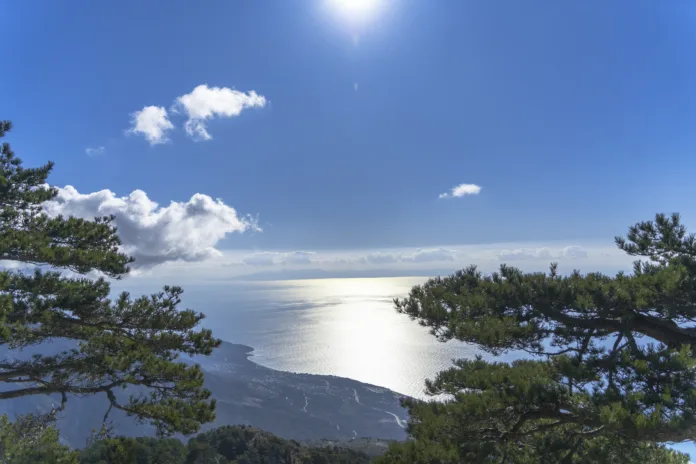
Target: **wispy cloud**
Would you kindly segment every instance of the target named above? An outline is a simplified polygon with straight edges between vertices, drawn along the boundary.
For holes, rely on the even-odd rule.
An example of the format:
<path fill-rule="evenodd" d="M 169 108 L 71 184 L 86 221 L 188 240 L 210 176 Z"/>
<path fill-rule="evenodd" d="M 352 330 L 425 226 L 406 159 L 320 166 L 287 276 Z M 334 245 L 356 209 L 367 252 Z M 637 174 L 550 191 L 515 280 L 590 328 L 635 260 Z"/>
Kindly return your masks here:
<path fill-rule="evenodd" d="M 571 259 L 582 259 L 588 257 L 588 252 L 583 247 L 579 246 L 568 246 L 563 249 L 562 254 L 563 257 Z"/>
<path fill-rule="evenodd" d="M 584 247 L 578 246 L 567 246 L 555 252 L 546 247 L 536 248 L 506 249 L 497 254 L 500 261 L 518 261 L 541 260 L 549 260 L 562 259 L 573 260 L 584 259 L 588 257 L 588 252 Z"/>
<path fill-rule="evenodd" d="M 468 195 L 478 195 L 482 189 L 479 185 L 462 183 L 452 188 L 449 192 L 441 193 L 438 198 L 449 198 L 462 197 Z"/>
<path fill-rule="evenodd" d="M 294 251 L 290 252 L 259 252 L 250 254 L 245 256 L 241 259 L 241 263 L 248 266 L 270 266 L 282 264 L 293 265 L 306 265 L 314 262 L 312 258 L 317 254 L 315 252 L 299 251 Z"/>
<path fill-rule="evenodd" d="M 498 255 L 498 259 L 505 262 L 510 261 L 539 260 L 549 260 L 553 259 L 553 255 L 550 249 L 545 247 L 535 249 L 528 249 L 526 248 L 522 249 L 502 250 Z"/>
<path fill-rule="evenodd" d="M 335 253 L 328 252 L 292 251 L 287 252 L 273 251 L 260 251 L 240 256 L 236 262 L 245 266 L 262 267 L 273 267 L 278 266 L 302 268 L 308 265 L 334 269 L 353 269 L 357 268 L 374 269 L 409 269 L 454 268 L 477 263 L 486 264 L 495 268 L 502 262 L 516 265 L 538 265 L 544 268 L 552 261 L 563 263 L 580 263 L 590 264 L 590 250 L 581 246 L 556 246 L 552 248 L 544 246 L 525 246 L 521 244 L 515 247 L 507 247 L 501 244 L 489 245 L 466 245 L 450 247 L 398 249 L 393 250 L 341 252 Z M 598 262 L 616 256 L 603 250 L 595 250 L 593 259 Z"/>
<path fill-rule="evenodd" d="M 285 253 L 283 257 L 283 262 L 289 264 L 294 264 L 298 265 L 309 264 L 313 262 L 313 259 L 316 254 L 315 252 L 299 251 L 293 251 L 295 252 Z"/>
<path fill-rule="evenodd" d="M 224 117 L 229 118 L 239 116 L 244 109 L 264 107 L 267 103 L 267 99 L 253 90 L 247 93 L 225 87 L 209 87 L 205 85 L 199 85 L 190 93 L 178 97 L 172 110 L 184 112 L 188 117 L 184 127 L 188 135 L 199 140 L 209 140 L 213 137 L 207 132 L 206 121 L 218 117 Z"/>
<path fill-rule="evenodd" d="M 363 258 L 365 262 L 372 264 L 389 264 L 398 262 L 402 256 L 400 254 L 379 252 L 374 253 L 370 253 Z"/>
<path fill-rule="evenodd" d="M 258 253 L 254 253 L 246 256 L 241 260 L 242 264 L 250 266 L 271 266 L 277 263 L 279 258 L 280 254 L 275 252 L 260 252 Z"/>
<path fill-rule="evenodd" d="M 138 134 L 144 136 L 147 141 L 152 145 L 161 144 L 167 141 L 167 132 L 175 127 L 168 118 L 168 113 L 164 107 L 152 106 L 147 106 L 142 109 L 131 114 L 131 126 L 126 133 L 131 134 Z"/>
<path fill-rule="evenodd" d="M 106 150 L 104 146 L 99 146 L 101 147 L 89 147 L 85 149 L 85 152 L 88 156 L 92 157 L 101 156 L 105 154 Z"/>
<path fill-rule="evenodd" d="M 367 255 L 361 259 L 370 264 L 411 263 L 424 263 L 445 262 L 454 261 L 455 257 L 455 251 L 447 248 L 437 248 L 433 249 L 417 249 L 411 252 L 375 252 Z"/>

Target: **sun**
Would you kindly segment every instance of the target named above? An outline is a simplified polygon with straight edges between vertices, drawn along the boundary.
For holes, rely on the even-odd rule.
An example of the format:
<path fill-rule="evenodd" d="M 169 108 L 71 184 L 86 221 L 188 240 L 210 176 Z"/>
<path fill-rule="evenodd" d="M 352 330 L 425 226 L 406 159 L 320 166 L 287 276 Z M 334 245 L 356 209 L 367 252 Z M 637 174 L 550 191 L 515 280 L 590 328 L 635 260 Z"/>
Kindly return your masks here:
<path fill-rule="evenodd" d="M 383 1 L 384 0 L 328 0 L 328 2 L 334 10 L 346 19 L 353 20 L 365 20 L 375 15 L 378 11 Z"/>

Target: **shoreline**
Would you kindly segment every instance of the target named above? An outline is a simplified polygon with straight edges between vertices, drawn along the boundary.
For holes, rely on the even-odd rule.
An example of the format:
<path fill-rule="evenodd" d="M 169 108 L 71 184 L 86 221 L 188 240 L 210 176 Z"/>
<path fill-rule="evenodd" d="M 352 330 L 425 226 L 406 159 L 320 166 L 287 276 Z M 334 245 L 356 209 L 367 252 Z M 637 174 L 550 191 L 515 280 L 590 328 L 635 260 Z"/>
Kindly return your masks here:
<path fill-rule="evenodd" d="M 250 358 L 254 357 L 255 349 L 248 345 L 231 342 L 224 340 L 217 350 L 222 350 L 224 346 L 243 353 L 244 362 L 248 363 L 256 368 L 266 369 L 281 374 L 286 374 L 300 376 L 307 376 L 317 378 L 325 377 L 330 379 L 354 382 L 364 387 L 373 388 L 392 393 L 400 397 L 412 399 L 417 399 L 411 395 L 396 391 L 386 386 L 373 384 L 348 377 L 331 374 L 319 374 L 297 371 L 277 369 L 266 365 Z M 209 358 L 216 354 L 216 351 L 213 351 Z M 205 365 L 202 366 L 205 371 Z"/>

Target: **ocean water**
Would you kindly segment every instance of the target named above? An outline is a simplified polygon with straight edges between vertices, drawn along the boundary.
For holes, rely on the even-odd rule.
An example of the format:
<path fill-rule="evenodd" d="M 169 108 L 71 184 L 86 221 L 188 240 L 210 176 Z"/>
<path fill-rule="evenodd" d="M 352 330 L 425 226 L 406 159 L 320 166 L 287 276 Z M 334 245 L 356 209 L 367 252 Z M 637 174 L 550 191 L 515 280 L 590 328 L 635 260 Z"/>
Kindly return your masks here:
<path fill-rule="evenodd" d="M 416 322 L 394 311 L 393 298 L 405 296 L 413 285 L 423 283 L 427 278 L 409 277 L 405 278 L 367 278 L 225 283 L 215 283 L 204 286 L 186 286 L 183 305 L 207 314 L 203 325 L 212 329 L 217 337 L 230 342 L 248 345 L 255 349 L 252 360 L 267 367 L 292 372 L 341 376 L 388 388 L 400 393 L 423 398 L 424 380 L 449 367 L 452 359 L 473 356 L 474 350 L 465 344 L 457 342 L 440 343 Z"/>
<path fill-rule="evenodd" d="M 340 376 L 388 388 L 400 393 L 423 398 L 424 380 L 449 367 L 452 359 L 473 357 L 475 348 L 459 342 L 440 343 L 416 322 L 395 312 L 392 298 L 406 296 L 411 287 L 426 281 L 427 277 L 400 277 L 396 278 L 362 278 L 223 283 L 214 282 L 204 286 L 186 285 L 183 305 L 207 314 L 203 325 L 212 329 L 216 336 L 230 342 L 248 345 L 255 349 L 252 360 L 267 367 L 292 372 Z M 690 453 L 692 462 L 696 462 L 696 449 L 692 443 L 671 444 L 671 448 Z M 136 293 L 156 291 L 159 287 L 142 288 L 133 281 L 123 281 L 124 287 Z"/>

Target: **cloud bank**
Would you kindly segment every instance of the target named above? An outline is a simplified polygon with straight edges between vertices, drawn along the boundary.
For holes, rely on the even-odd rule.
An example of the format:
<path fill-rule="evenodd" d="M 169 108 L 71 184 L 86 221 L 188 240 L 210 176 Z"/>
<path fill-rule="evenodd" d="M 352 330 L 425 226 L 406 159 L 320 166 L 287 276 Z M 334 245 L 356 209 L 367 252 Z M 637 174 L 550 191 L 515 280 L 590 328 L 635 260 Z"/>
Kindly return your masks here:
<path fill-rule="evenodd" d="M 60 189 L 57 198 L 44 204 L 44 209 L 49 216 L 63 215 L 91 219 L 97 216 L 114 215 L 123 251 L 136 259 L 132 267 L 147 267 L 173 261 L 196 262 L 219 256 L 220 252 L 215 247 L 217 243 L 231 233 L 242 233 L 249 230 L 259 230 L 254 220 L 239 216 L 234 208 L 203 194 L 197 193 L 186 202 L 173 202 L 163 207 L 150 199 L 143 190 L 135 190 L 127 196 L 119 197 L 109 190 L 83 194 L 70 185 Z"/>
<path fill-rule="evenodd" d="M 241 260 L 241 264 L 248 266 L 263 266 L 286 265 L 306 265 L 314 262 L 312 258 L 316 254 L 315 252 L 299 251 L 294 251 L 290 252 L 258 252 L 244 256 Z"/>
<path fill-rule="evenodd" d="M 379 252 L 371 253 L 362 258 L 362 261 L 371 264 L 409 263 L 426 263 L 454 261 L 455 257 L 454 250 L 443 248 L 437 248 L 435 249 L 418 249 L 411 253 L 399 252 Z"/>
<path fill-rule="evenodd" d="M 567 259 L 572 260 L 584 259 L 588 257 L 588 252 L 582 246 L 568 246 L 556 253 L 546 247 L 533 249 L 529 248 L 506 250 L 501 251 L 498 255 L 499 261 L 518 261 L 541 260 Z"/>
<path fill-rule="evenodd" d="M 145 270 L 138 270 L 138 281 L 151 283 L 156 281 L 160 284 L 179 282 L 190 284 L 234 281 L 239 278 L 245 280 L 273 280 L 360 277 L 428 276 L 446 275 L 475 264 L 484 274 L 498 271 L 503 263 L 519 268 L 525 272 L 548 272 L 550 263 L 558 262 L 560 273 L 567 274 L 578 268 L 581 272 L 598 272 L 613 274 L 618 271 L 632 272 L 634 257 L 626 254 L 610 242 L 586 242 L 582 246 L 556 242 L 542 243 L 500 243 L 468 245 L 450 245 L 442 247 L 369 250 L 275 250 L 221 249 L 222 256 L 217 259 L 194 262 L 173 261 Z"/>
<path fill-rule="evenodd" d="M 277 252 L 258 252 L 246 255 L 239 261 L 242 265 L 259 267 L 263 266 L 292 265 L 301 267 L 305 265 L 316 264 L 345 266 L 356 265 L 385 265 L 409 263 L 413 264 L 432 263 L 447 263 L 455 260 L 456 251 L 444 248 L 437 248 L 433 249 L 418 249 L 411 251 L 388 251 L 372 252 L 355 256 L 336 256 L 329 254 L 320 254 L 315 252 L 303 251 Z"/>
<path fill-rule="evenodd" d="M 452 188 L 449 192 L 441 193 L 437 198 L 455 198 L 462 197 L 468 195 L 478 195 L 483 188 L 475 184 L 470 184 L 462 183 Z"/>

